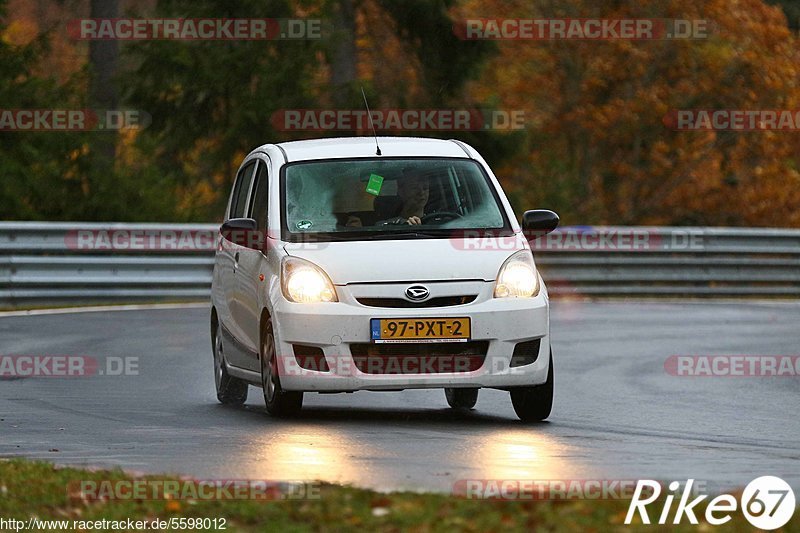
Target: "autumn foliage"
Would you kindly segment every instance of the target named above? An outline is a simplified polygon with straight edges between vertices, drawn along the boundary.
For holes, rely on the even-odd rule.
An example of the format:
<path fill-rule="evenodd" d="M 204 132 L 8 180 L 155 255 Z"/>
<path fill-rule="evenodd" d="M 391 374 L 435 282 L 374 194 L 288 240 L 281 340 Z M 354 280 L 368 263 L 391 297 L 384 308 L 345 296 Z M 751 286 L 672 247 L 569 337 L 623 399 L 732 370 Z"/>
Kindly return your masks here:
<path fill-rule="evenodd" d="M 800 110 L 800 46 L 781 9 L 757 0 L 651 0 L 632 2 L 595 2 L 591 0 L 540 2 L 518 2 L 477 0 L 464 3 L 457 17 L 497 16 L 537 18 L 553 17 L 656 18 L 703 19 L 711 22 L 711 32 L 707 39 L 638 41 L 500 41 L 498 55 L 489 62 L 469 91 L 476 100 L 501 102 L 507 108 L 525 109 L 529 124 L 526 146 L 519 155 L 502 163 L 499 172 L 520 206 L 558 206 L 572 223 L 786 226 L 800 226 L 800 174 L 798 170 L 800 132 L 673 131 L 663 122 L 670 110 L 689 109 Z"/>
<path fill-rule="evenodd" d="M 37 137 L 37 164 L 50 170 L 28 187 L 9 184 L 30 178 L 26 161 L 16 161 L 0 178 L 0 197 L 6 198 L 6 218 L 70 219 L 80 216 L 70 206 L 97 205 L 81 218 L 217 220 L 238 160 L 255 145 L 289 139 L 291 134 L 271 129 L 269 118 L 277 109 L 359 106 L 362 85 L 377 108 L 425 107 L 524 110 L 525 129 L 517 132 L 452 133 L 476 146 L 490 161 L 518 211 L 541 206 L 557 210 L 566 224 L 626 224 L 800 226 L 800 131 L 677 131 L 668 118 L 676 109 L 800 110 L 800 39 L 781 7 L 762 0 L 513 0 L 305 0 L 237 3 L 225 16 L 263 16 L 266 12 L 340 20 L 343 6 L 352 8 L 352 47 L 342 47 L 342 34 L 321 43 L 152 43 L 124 45 L 120 78 L 126 106 L 147 109 L 154 117 L 153 125 L 139 133 L 119 136 L 115 175 L 92 177 L 86 156 L 94 141 L 52 143 L 51 162 L 41 161 L 48 139 Z M 706 38 L 647 40 L 503 40 L 477 43 L 461 41 L 450 26 L 474 17 L 523 18 L 685 19 L 709 21 L 710 33 Z M 51 52 L 39 55 L 25 71 L 80 92 L 87 59 L 86 46 L 64 38 L 64 20 L 87 15 L 85 2 L 8 2 L 2 27 L 4 54 L 10 57 L 38 35 L 51 39 Z M 231 4 L 218 0 L 161 0 L 137 4 L 139 15 L 222 16 Z M 19 136 L 5 158 L 24 158 L 28 150 Z M 0 81 L 11 94 L 19 83 L 19 70 Z M 343 67 L 352 67 L 353 79 L 342 82 Z M 78 93 L 64 104 L 80 105 L 84 98 Z M 35 105 L 22 97 L 14 105 Z"/>

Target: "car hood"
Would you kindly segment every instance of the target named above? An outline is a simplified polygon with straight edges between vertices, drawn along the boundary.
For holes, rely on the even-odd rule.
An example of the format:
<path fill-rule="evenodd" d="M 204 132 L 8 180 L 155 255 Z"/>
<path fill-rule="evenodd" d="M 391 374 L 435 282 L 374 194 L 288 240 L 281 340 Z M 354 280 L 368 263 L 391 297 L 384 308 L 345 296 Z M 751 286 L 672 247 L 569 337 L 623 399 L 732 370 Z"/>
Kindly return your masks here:
<path fill-rule="evenodd" d="M 528 247 L 523 237 L 518 233 L 513 236 L 503 237 L 486 237 L 478 239 L 447 238 L 441 239 L 383 240 L 305 243 L 287 243 L 284 248 L 287 254 L 313 262 L 324 270 L 336 285 L 372 282 L 400 282 L 462 280 L 495 280 L 502 263 L 514 252 Z"/>

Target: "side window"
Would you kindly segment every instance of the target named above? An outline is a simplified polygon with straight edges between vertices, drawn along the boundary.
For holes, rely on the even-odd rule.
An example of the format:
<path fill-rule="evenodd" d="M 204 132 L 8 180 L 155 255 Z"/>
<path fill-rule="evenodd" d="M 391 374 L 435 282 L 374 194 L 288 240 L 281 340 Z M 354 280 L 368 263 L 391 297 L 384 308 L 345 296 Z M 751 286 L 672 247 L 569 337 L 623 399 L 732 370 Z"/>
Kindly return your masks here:
<path fill-rule="evenodd" d="M 241 218 L 245 216 L 244 214 L 246 206 L 247 195 L 249 191 L 253 175 L 253 170 L 255 166 L 255 160 L 242 168 L 237 177 L 234 189 L 229 218 Z"/>
<path fill-rule="evenodd" d="M 266 231 L 267 227 L 268 197 L 268 177 L 267 166 L 264 161 L 259 161 L 255 177 L 255 184 L 253 188 L 248 216 L 256 220 L 258 231 Z"/>

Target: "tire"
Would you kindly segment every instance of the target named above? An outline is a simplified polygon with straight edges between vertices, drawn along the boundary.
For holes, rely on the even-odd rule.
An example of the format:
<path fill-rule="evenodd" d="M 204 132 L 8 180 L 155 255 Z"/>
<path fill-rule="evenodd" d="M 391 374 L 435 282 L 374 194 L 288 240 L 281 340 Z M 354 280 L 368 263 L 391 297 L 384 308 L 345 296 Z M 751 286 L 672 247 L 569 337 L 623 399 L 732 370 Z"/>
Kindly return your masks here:
<path fill-rule="evenodd" d="M 551 412 L 553 402 L 554 386 L 554 369 L 551 349 L 549 360 L 548 376 L 546 382 L 540 385 L 528 387 L 522 387 L 511 389 L 511 399 L 515 412 L 520 419 L 525 422 L 535 422 L 542 421 L 548 418 Z"/>
<path fill-rule="evenodd" d="M 248 393 L 248 383 L 244 381 L 229 375 L 225 363 L 224 353 L 222 339 L 221 325 L 217 324 L 214 331 L 214 335 L 212 339 L 212 346 L 214 365 L 214 373 L 217 398 L 220 403 L 228 405 L 243 405 L 247 399 Z"/>
<path fill-rule="evenodd" d="M 291 391 L 285 391 L 281 388 L 276 354 L 273 327 L 270 319 L 265 324 L 261 335 L 262 339 L 260 351 L 262 388 L 267 412 L 271 415 L 277 417 L 290 417 L 298 414 L 302 408 L 303 392 Z"/>
<path fill-rule="evenodd" d="M 464 410 L 469 410 L 473 408 L 477 401 L 479 390 L 478 388 L 445 388 L 445 394 L 448 405 L 453 409 Z"/>

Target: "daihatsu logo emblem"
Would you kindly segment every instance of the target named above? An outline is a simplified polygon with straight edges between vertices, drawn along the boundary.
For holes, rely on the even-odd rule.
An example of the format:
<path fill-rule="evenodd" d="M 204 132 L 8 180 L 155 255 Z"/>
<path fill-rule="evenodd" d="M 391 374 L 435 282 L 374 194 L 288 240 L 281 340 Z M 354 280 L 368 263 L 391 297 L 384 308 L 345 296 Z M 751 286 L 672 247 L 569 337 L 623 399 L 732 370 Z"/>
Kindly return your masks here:
<path fill-rule="evenodd" d="M 408 299 L 418 301 L 426 299 L 430 295 L 429 290 L 425 287 L 421 285 L 414 285 L 407 288 L 405 292 Z"/>

